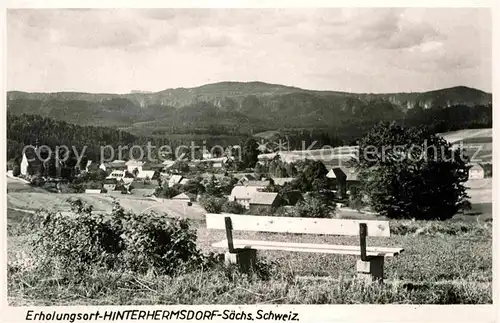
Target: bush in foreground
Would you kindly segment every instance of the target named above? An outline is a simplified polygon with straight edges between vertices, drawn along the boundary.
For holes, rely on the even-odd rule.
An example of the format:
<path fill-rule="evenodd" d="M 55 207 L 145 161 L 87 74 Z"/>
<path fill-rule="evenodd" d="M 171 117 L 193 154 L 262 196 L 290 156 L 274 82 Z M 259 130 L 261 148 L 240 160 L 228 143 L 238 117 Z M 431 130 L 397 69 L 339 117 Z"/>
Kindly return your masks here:
<path fill-rule="evenodd" d="M 78 276 L 93 268 L 98 268 L 106 270 L 122 270 L 143 273 L 150 271 L 158 274 L 169 275 L 211 265 L 215 261 L 213 257 L 203 255 L 196 246 L 196 232 L 190 226 L 187 219 L 171 219 L 150 214 L 135 214 L 126 212 L 116 202 L 112 213 L 107 215 L 93 213 L 92 208 L 83 204 L 80 200 L 71 201 L 74 217 L 51 212 L 44 214 L 34 240 L 35 255 L 41 266 L 48 269 L 59 269 L 60 273 L 76 274 Z"/>

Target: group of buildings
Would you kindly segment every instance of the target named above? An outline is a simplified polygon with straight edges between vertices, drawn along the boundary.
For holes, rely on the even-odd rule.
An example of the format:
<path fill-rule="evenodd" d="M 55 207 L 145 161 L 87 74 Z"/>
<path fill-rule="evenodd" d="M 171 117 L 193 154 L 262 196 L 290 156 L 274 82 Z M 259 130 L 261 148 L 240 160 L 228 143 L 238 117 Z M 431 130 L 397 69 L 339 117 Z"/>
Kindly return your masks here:
<path fill-rule="evenodd" d="M 272 178 L 268 180 L 260 180 L 256 178 L 251 174 L 246 174 L 241 177 L 229 196 L 229 200 L 237 202 L 247 209 L 260 208 L 274 208 L 280 205 L 284 202 L 288 205 L 293 205 L 302 199 L 302 193 L 298 190 L 291 190 L 280 196 L 279 193 L 262 191 L 272 182 L 276 185 L 282 186 L 289 182 L 293 182 L 294 178 Z M 337 189 L 337 194 L 340 199 L 345 198 L 353 188 L 359 185 L 358 173 L 352 168 L 339 166 L 337 167 L 331 167 L 326 177 L 336 183 Z M 285 201 L 279 200 L 284 198 Z"/>
<path fill-rule="evenodd" d="M 93 163 L 90 159 L 87 163 L 84 169 L 85 172 L 95 172 L 101 170 L 107 173 L 108 175 L 103 182 L 102 191 L 114 191 L 120 188 L 120 190 L 130 190 L 131 186 L 136 193 L 142 193 L 145 195 L 152 195 L 157 185 L 153 183 L 161 178 L 161 173 L 170 167 L 176 162 L 172 161 L 167 161 L 163 163 L 153 163 L 131 159 L 127 161 L 121 160 L 116 160 L 106 163 Z M 86 190 L 87 193 L 99 193 L 95 190 Z"/>
<path fill-rule="evenodd" d="M 77 172 L 95 172 L 101 170 L 108 174 L 103 182 L 101 191 L 114 191 L 118 187 L 127 189 L 132 185 L 136 192 L 143 190 L 144 195 L 151 195 L 157 186 L 150 183 L 164 177 L 167 173 L 168 185 L 173 186 L 177 184 L 185 185 L 189 179 L 177 174 L 168 174 L 169 170 L 177 161 L 168 160 L 156 163 L 131 159 L 127 161 L 123 160 L 115 160 L 104 163 L 96 163 L 90 160 Z M 359 185 L 359 179 L 357 171 L 353 168 L 344 166 L 349 159 L 356 158 L 357 146 L 341 147 L 326 150 L 292 151 L 262 154 L 258 156 L 258 163 L 265 163 L 279 156 L 282 161 L 289 163 L 305 159 L 313 159 L 320 160 L 327 166 L 328 172 L 326 177 L 336 182 L 338 198 L 345 198 L 353 188 Z M 243 174 L 228 199 L 235 201 L 247 208 L 256 207 L 273 207 L 280 204 L 278 193 L 261 191 L 269 185 L 269 181 L 261 180 L 250 174 Z M 20 165 L 20 173 L 25 176 L 29 173 L 28 168 L 36 163 L 36 159 L 24 153 Z M 481 179 L 485 177 L 485 171 L 481 164 L 470 164 L 469 179 Z M 209 163 L 216 169 L 231 161 L 231 157 L 225 157 L 215 158 L 206 155 L 202 161 Z M 294 178 L 273 178 L 274 184 L 282 186 L 287 182 L 291 182 Z M 193 197 L 181 196 L 180 198 L 193 200 Z M 96 188 L 87 192 L 99 192 Z M 290 200 L 296 200 L 295 196 Z M 60 171 L 56 164 L 60 176 Z"/>

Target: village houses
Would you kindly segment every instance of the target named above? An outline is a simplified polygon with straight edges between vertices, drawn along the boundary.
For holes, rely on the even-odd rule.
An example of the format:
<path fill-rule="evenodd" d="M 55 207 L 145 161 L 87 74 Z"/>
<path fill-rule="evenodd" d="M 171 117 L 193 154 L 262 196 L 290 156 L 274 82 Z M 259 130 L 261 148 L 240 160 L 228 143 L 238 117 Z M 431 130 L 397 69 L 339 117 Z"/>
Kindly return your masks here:
<path fill-rule="evenodd" d="M 269 211 L 279 206 L 279 202 L 278 193 L 268 192 L 255 192 L 252 196 L 249 202 L 249 207 L 251 210 L 260 209 L 266 209 Z"/>

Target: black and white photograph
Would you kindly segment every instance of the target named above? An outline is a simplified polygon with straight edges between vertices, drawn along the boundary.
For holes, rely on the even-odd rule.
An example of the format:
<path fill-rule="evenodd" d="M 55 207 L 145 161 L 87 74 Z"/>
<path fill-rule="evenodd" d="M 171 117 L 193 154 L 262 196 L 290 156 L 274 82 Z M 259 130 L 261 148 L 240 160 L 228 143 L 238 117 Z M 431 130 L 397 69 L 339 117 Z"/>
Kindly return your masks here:
<path fill-rule="evenodd" d="M 487 7 L 378 7 L 172 8 L 6 8 L 5 88 L 6 92 L 5 183 L 7 300 L 9 307 L 89 306 L 86 318 L 55 312 L 27 311 L 22 318 L 31 321 L 128 320 L 179 320 L 308 321 L 305 315 L 275 305 L 391 304 L 396 305 L 493 304 L 493 164 L 492 9 Z M 125 311 L 95 314 L 90 306 L 149 305 L 216 305 L 273 305 L 272 310 L 198 310 L 165 312 Z"/>

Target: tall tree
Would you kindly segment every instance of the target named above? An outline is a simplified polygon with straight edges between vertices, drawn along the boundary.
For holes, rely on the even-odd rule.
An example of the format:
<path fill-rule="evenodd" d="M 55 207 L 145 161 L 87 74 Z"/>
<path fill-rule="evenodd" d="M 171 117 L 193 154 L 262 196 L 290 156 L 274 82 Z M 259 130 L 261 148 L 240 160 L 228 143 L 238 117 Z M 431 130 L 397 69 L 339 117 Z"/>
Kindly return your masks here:
<path fill-rule="evenodd" d="M 205 192 L 208 196 L 217 197 L 221 197 L 223 196 L 222 192 L 222 188 L 220 182 L 216 179 L 215 175 L 212 175 L 205 187 Z"/>
<path fill-rule="evenodd" d="M 393 123 L 381 123 L 375 127 L 359 142 L 360 154 L 357 166 L 360 171 L 361 187 L 362 193 L 369 198 L 371 207 L 380 214 L 393 218 L 442 219 L 451 218 L 457 211 L 462 202 L 468 197 L 463 183 L 467 180 L 468 167 L 466 158 L 459 149 L 452 149 L 452 145 L 442 138 L 421 127 L 406 129 Z"/>
<path fill-rule="evenodd" d="M 258 145 L 255 139 L 254 138 L 250 138 L 248 139 L 247 139 L 243 146 L 242 155 L 242 159 L 243 163 L 246 168 L 254 168 L 258 160 L 258 156 L 259 152 L 258 149 Z"/>

